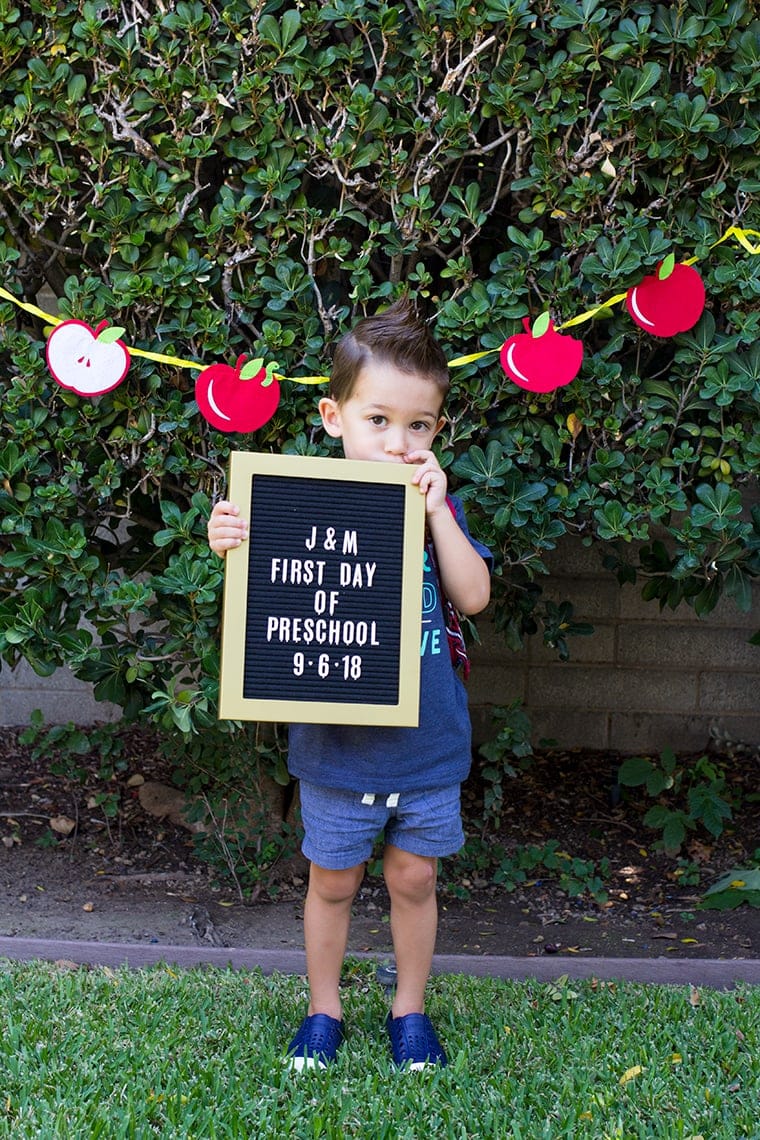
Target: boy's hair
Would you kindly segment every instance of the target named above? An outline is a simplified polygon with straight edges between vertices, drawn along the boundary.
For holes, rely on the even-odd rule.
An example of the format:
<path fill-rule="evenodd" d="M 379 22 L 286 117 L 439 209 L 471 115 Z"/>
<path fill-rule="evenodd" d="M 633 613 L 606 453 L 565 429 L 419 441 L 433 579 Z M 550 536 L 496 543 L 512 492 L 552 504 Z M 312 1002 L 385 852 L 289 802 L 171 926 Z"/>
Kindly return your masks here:
<path fill-rule="evenodd" d="M 418 316 L 414 305 L 408 297 L 402 297 L 382 312 L 360 320 L 352 330 L 341 338 L 336 347 L 331 371 L 330 396 L 339 403 L 349 399 L 361 370 L 371 361 L 390 363 L 401 371 L 420 376 L 435 383 L 440 392 L 442 404 L 449 389 L 449 369 L 443 350 Z"/>

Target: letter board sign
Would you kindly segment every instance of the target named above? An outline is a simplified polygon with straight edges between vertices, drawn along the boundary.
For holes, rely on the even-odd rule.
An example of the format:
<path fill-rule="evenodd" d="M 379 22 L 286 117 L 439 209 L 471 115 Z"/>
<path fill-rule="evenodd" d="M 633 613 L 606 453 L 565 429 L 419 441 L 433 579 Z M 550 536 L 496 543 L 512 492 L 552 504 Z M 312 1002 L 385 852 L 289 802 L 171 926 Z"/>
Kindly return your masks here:
<path fill-rule="evenodd" d="M 398 464 L 235 452 L 230 461 L 229 496 L 249 521 L 249 540 L 226 554 L 219 716 L 227 719 L 347 724 L 414 725 L 418 724 L 422 578 L 425 514 L 423 496 L 411 482 L 415 467 Z"/>

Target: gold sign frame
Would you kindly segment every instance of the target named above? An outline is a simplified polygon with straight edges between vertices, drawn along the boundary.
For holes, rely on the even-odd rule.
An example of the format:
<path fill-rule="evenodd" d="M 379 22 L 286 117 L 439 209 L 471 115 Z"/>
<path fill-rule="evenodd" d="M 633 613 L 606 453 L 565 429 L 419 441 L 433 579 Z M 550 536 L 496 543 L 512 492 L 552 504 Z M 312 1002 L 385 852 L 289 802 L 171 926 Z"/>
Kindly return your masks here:
<path fill-rule="evenodd" d="M 416 468 L 412 465 L 318 457 L 285 456 L 251 452 L 233 452 L 230 458 L 228 498 L 239 506 L 242 517 L 249 521 L 249 541 L 227 552 L 225 561 L 219 718 L 237 720 L 401 726 L 418 726 L 419 710 L 421 611 L 425 525 L 424 497 L 412 480 Z M 257 548 L 256 520 L 252 516 L 254 479 L 262 475 L 283 479 L 304 478 L 334 483 L 336 494 L 346 482 L 404 486 L 402 528 L 403 554 L 399 568 L 401 602 L 398 617 L 398 697 L 395 703 L 328 699 L 318 698 L 319 682 L 316 678 L 313 686 L 316 699 L 278 699 L 244 695 L 244 680 L 247 656 L 251 650 L 250 617 L 257 621 L 256 600 L 249 597 L 250 570 L 253 558 L 269 558 L 278 551 Z M 373 520 L 374 527 L 387 528 L 392 520 L 386 518 Z M 357 520 L 357 527 L 367 525 L 367 518 Z"/>

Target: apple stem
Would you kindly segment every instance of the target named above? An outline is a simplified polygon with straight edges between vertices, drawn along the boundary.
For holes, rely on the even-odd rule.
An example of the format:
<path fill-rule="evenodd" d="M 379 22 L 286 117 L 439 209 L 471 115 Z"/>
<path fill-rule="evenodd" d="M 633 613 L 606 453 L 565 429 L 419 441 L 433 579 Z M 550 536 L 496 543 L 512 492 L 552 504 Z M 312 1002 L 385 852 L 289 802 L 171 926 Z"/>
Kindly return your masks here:
<path fill-rule="evenodd" d="M 247 354 L 241 354 L 237 359 L 235 369 L 239 373 L 244 364 L 247 359 Z"/>
<path fill-rule="evenodd" d="M 266 366 L 265 377 L 261 384 L 261 388 L 268 388 L 274 382 L 276 374 L 276 370 L 278 366 L 277 362 L 272 361 Z"/>
<path fill-rule="evenodd" d="M 109 320 L 103 320 L 94 328 L 94 338 L 97 339 L 99 335 L 109 324 Z"/>

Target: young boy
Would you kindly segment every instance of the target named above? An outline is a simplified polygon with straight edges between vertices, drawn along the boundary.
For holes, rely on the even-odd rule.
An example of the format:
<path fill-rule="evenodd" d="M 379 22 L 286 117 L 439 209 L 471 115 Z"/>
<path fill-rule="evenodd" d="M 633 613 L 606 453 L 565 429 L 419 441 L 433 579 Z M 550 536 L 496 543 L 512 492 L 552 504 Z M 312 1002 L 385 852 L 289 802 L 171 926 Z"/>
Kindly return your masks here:
<path fill-rule="evenodd" d="M 323 424 L 329 436 L 341 439 L 345 458 L 416 465 L 413 481 L 424 495 L 430 544 L 425 555 L 419 728 L 356 726 L 290 725 L 288 769 L 300 782 L 304 853 L 311 865 L 303 920 L 310 995 L 309 1011 L 287 1051 L 293 1068 L 323 1067 L 334 1058 L 344 1036 L 339 981 L 348 938 L 351 908 L 377 835 L 384 830 L 383 870 L 391 905 L 390 919 L 397 971 L 396 995 L 386 1023 L 396 1064 L 413 1068 L 446 1063 L 446 1055 L 424 1010 L 425 989 L 431 968 L 437 929 L 436 875 L 438 858 L 455 853 L 463 843 L 459 790 L 471 764 L 470 727 L 466 693 L 450 654 L 440 593 L 462 614 L 476 614 L 489 603 L 491 553 L 469 535 L 460 503 L 447 495 L 447 479 L 430 447 L 445 421 L 441 413 L 450 378 L 445 355 L 406 299 L 363 321 L 340 341 L 335 352 L 329 394 L 318 402 Z M 210 548 L 220 555 L 247 539 L 248 529 L 235 504 L 218 502 L 207 524 Z"/>

